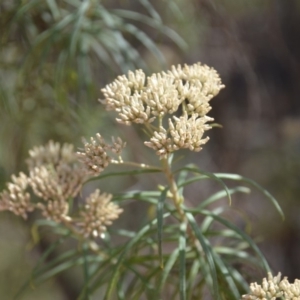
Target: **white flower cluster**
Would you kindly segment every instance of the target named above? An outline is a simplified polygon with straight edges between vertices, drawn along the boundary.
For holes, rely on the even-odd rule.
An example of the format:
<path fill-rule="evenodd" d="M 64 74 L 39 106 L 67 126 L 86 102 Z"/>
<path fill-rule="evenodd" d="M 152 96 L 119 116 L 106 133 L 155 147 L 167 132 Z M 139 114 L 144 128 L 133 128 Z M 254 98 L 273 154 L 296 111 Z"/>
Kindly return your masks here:
<path fill-rule="evenodd" d="M 198 152 L 202 149 L 201 145 L 205 144 L 209 138 L 207 137 L 203 139 L 202 138 L 204 131 L 210 129 L 210 126 L 204 123 L 213 119 L 206 116 L 199 118 L 197 114 L 193 114 L 190 118 L 185 111 L 184 115 L 179 118 L 173 116 L 175 123 L 175 125 L 170 118 L 169 121 L 169 128 L 168 132 L 162 125 L 159 132 L 154 131 L 154 136 L 150 138 L 150 141 L 146 142 L 145 141 L 145 145 L 156 150 L 156 154 L 162 157 L 179 149 L 188 148 L 189 150 Z"/>
<path fill-rule="evenodd" d="M 189 66 L 187 65 L 174 67 L 167 73 L 163 72 L 146 77 L 142 70 L 130 71 L 127 76 L 123 75 L 118 77 L 115 81 L 102 89 L 105 99 L 99 101 L 106 106 L 106 110 L 115 110 L 119 116 L 116 120 L 121 123 L 128 125 L 135 123 L 144 124 L 148 125 L 158 118 L 160 121 L 157 130 L 153 130 L 153 136 L 145 144 L 149 147 L 155 149 L 157 154 L 162 158 L 172 152 L 181 148 L 188 148 L 193 151 L 201 151 L 201 145 L 207 142 L 208 138 L 202 139 L 203 132 L 212 128 L 204 123 L 214 120 L 206 116 L 211 108 L 209 101 L 224 87 L 217 72 L 213 69 L 199 63 Z M 179 111 L 180 105 L 182 109 L 182 116 L 172 116 L 175 122 L 175 126 L 171 118 L 168 122 L 169 128 L 164 128 L 162 120 L 165 115 L 170 114 L 174 114 Z"/>
<path fill-rule="evenodd" d="M 106 231 L 106 226 L 111 225 L 113 220 L 117 219 L 120 216 L 118 215 L 124 211 L 115 204 L 111 202 L 112 194 L 100 194 L 100 190 L 96 190 L 86 199 L 84 209 L 80 213 L 81 218 L 79 223 L 78 223 L 81 233 L 84 237 L 90 237 L 88 236 L 98 237 Z"/>
<path fill-rule="evenodd" d="M 28 178 L 24 173 L 20 173 L 18 177 L 14 175 L 12 177 L 12 182 L 7 183 L 7 189 L 0 193 L 0 211 L 4 211 L 7 210 L 12 212 L 16 215 L 22 216 L 25 219 L 27 219 L 27 213 L 33 211 L 34 207 L 30 201 L 30 194 L 26 190 L 28 186 Z"/>
<path fill-rule="evenodd" d="M 273 277 L 271 273 L 268 273 L 268 278 L 263 279 L 262 285 L 255 283 L 250 283 L 250 288 L 251 294 L 243 295 L 242 298 L 244 300 L 260 300 L 258 299 L 267 300 L 275 300 L 279 298 L 286 300 L 300 300 L 300 280 L 296 279 L 294 283 L 289 283 L 289 282 L 286 276 L 282 281 L 281 278 L 281 273 Z"/>
<path fill-rule="evenodd" d="M 113 139 L 112 145 L 105 144 L 103 139 L 98 135 L 98 141 L 92 139 L 90 144 L 85 144 L 85 152 L 76 154 L 73 149 L 73 145 L 67 144 L 61 145 L 52 141 L 44 146 L 36 147 L 28 152 L 30 157 L 27 160 L 29 172 L 28 176 L 21 172 L 18 177 L 13 175 L 12 182 L 7 184 L 7 189 L 0 193 L 0 211 L 9 211 L 26 219 L 28 213 L 36 209 L 40 210 L 44 218 L 54 221 L 58 223 L 65 222 L 78 233 L 86 237 L 93 236 L 97 236 L 106 230 L 106 226 L 111 224 L 112 220 L 116 219 L 122 211 L 118 206 L 110 202 L 111 195 L 101 195 L 98 190 L 86 199 L 84 208 L 75 219 L 72 216 L 69 207 L 69 201 L 79 194 L 85 181 L 89 176 L 97 174 L 105 168 L 110 160 L 106 152 L 108 149 L 119 155 L 125 145 L 120 139 Z M 28 191 L 29 187 L 39 199 L 37 202 L 33 202 Z M 91 166 L 92 172 L 87 168 Z"/>
<path fill-rule="evenodd" d="M 42 211 L 43 216 L 56 222 L 68 219 L 67 215 L 69 209 L 68 200 L 76 196 L 80 191 L 87 176 L 78 160 L 72 144 L 61 144 L 50 141 L 47 145 L 33 148 L 29 153 L 30 157 L 27 160 L 29 171 L 29 183 L 35 195 L 42 199 L 44 201 L 38 203 L 37 207 Z"/>
<path fill-rule="evenodd" d="M 116 139 L 112 138 L 112 145 L 106 143 L 102 137 L 98 132 L 96 135 L 96 139 L 92 137 L 90 138 L 90 142 L 84 141 L 84 149 L 79 149 L 82 150 L 77 152 L 78 158 L 84 165 L 88 174 L 95 176 L 99 175 L 109 164 L 111 162 L 111 158 L 108 154 L 108 151 L 110 151 L 117 155 L 120 155 L 123 149 L 127 144 L 119 138 Z"/>
<path fill-rule="evenodd" d="M 36 208 L 40 209 L 45 217 L 56 221 L 65 219 L 68 211 L 68 199 L 74 197 L 78 194 L 87 175 L 82 170 L 82 168 L 73 149 L 73 145 L 67 144 L 62 145 L 51 141 L 45 146 L 36 147 L 29 151 L 29 157 L 26 162 L 29 170 L 29 177 L 23 173 L 20 173 L 19 177 L 12 175 L 12 182 L 7 184 L 7 189 L 0 194 L 0 210 L 8 210 L 26 219 L 27 213 L 32 211 Z M 30 187 L 35 195 L 42 199 L 40 203 L 32 203 L 28 189 Z"/>

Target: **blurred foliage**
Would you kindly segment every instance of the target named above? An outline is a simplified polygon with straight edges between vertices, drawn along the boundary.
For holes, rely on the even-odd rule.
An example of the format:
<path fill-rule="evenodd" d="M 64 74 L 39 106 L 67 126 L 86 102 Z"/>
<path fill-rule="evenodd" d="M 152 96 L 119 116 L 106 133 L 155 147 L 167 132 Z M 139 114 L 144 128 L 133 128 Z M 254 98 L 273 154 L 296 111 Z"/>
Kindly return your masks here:
<path fill-rule="evenodd" d="M 142 56 L 146 53 L 151 53 L 151 61 L 156 60 L 156 64 L 162 65 L 166 64 L 164 53 L 157 46 L 159 40 L 165 39 L 180 51 L 187 48 L 185 42 L 175 31 L 164 25 L 162 18 L 150 1 L 144 0 L 134 2 L 126 1 L 63 1 L 59 0 L 37 1 L 2 0 L 0 4 L 0 116 L 1 120 L 0 133 L 0 184 L 3 188 L 11 173 L 24 169 L 24 159 L 32 146 L 41 144 L 50 139 L 78 144 L 82 136 L 95 132 L 101 127 L 109 127 L 108 134 L 113 133 L 114 128 L 110 126 L 110 120 L 98 105 L 99 88 L 111 78 L 133 68 L 152 69 Z M 21 272 L 13 281 L 17 284 L 21 278 L 26 278 L 29 273 Z M 15 229 L 19 226 L 12 217 L 5 221 Z M 62 279 L 61 289 L 66 293 L 70 283 Z M 17 260 L 10 260 L 10 270 L 18 269 Z M 10 297 L 12 291 L 1 290 L 0 297 Z M 24 246 L 19 238 L 19 253 L 23 252 Z M 47 240 L 40 242 L 40 250 L 47 246 Z M 4 277 L 2 283 L 8 286 Z M 169 3 L 165 3 L 166 11 Z M 6 268 L 2 274 L 7 274 Z M 43 295 L 37 297 L 46 299 Z"/>
<path fill-rule="evenodd" d="M 1 14 L 0 26 L 2 31 L 1 38 L 0 78 L 1 104 L 1 138 L 7 142 L 5 149 L 1 149 L 3 159 L 0 163 L 10 170 L 16 169 L 30 146 L 52 138 L 60 140 L 75 141 L 87 130 L 89 120 L 95 120 L 94 111 L 99 88 L 109 78 L 133 68 L 148 68 L 140 53 L 147 50 L 156 58 L 161 65 L 165 64 L 164 55 L 156 45 L 154 38 L 159 40 L 161 35 L 182 49 L 186 48 L 186 44 L 176 32 L 164 25 L 159 14 L 149 1 L 141 0 L 132 7 L 125 3 L 112 5 L 111 1 L 45 1 L 33 0 L 31 1 L 2 1 L 0 6 Z M 134 10 L 135 6 L 144 8 L 144 13 Z M 16 150 L 15 156 L 7 152 L 7 148 Z M 98 111 L 98 122 L 102 114 Z M 148 28 L 153 30 L 148 33 Z"/>
<path fill-rule="evenodd" d="M 265 247 L 273 266 L 284 273 L 283 268 L 295 277 L 299 277 L 299 256 L 289 255 L 289 248 L 296 253 L 300 251 L 298 242 L 299 222 L 289 215 L 296 214 L 299 203 L 299 195 L 294 183 L 299 172 L 299 148 L 295 145 L 283 155 L 282 148 L 291 139 L 300 141 L 295 125 L 283 132 L 286 120 L 299 120 L 300 111 L 299 100 L 300 61 L 299 24 L 300 4 L 299 0 L 272 0 L 247 2 L 232 0 L 207 0 L 141 1 L 114 0 L 100 2 L 116 23 L 109 27 L 100 17 L 95 26 L 103 26 L 105 33 L 113 31 L 123 22 L 136 27 L 151 39 L 169 63 L 202 61 L 213 66 L 219 71 L 227 87 L 215 101 L 212 115 L 223 125 L 223 129 L 214 131 L 207 149 L 203 151 L 202 157 L 193 157 L 201 165 L 209 168 L 238 172 L 269 184 L 270 189 L 278 197 L 290 222 L 288 227 L 282 222 L 283 230 L 274 232 L 272 226 L 261 225 L 272 238 Z M 3 187 L 10 174 L 23 167 L 22 163 L 30 147 L 52 139 L 77 143 L 82 135 L 88 135 L 101 127 L 114 130 L 108 117 L 98 108 L 96 100 L 99 96 L 98 87 L 131 66 L 143 66 L 156 69 L 163 57 L 155 50 L 149 54 L 149 47 L 127 30 L 120 29 L 122 47 L 118 48 L 118 41 L 116 33 L 104 42 L 97 40 L 103 50 L 97 53 L 90 40 L 86 46 L 81 43 L 90 36 L 92 31 L 87 30 L 86 15 L 78 21 L 84 6 L 82 1 L 31 1 L 1 0 L 0 5 L 0 142 L 0 183 Z M 181 54 L 169 38 L 154 26 L 159 23 L 159 17 L 184 37 L 190 47 L 188 52 Z M 50 28 L 67 17 L 69 12 L 69 25 L 62 24 L 65 40 Z M 137 60 L 131 59 L 125 49 L 130 46 L 135 49 Z M 254 206 L 249 208 L 256 214 L 265 214 L 264 208 Z M 134 142 L 137 137 L 125 128 L 123 133 Z M 100 59 L 99 53 L 107 54 L 110 65 Z M 135 156 L 142 156 L 139 145 L 135 144 Z M 8 231 L 20 228 L 11 217 L 7 222 L 16 225 Z M 195 188 L 194 192 L 206 193 L 206 188 Z M 123 10 L 132 13 L 130 18 L 124 17 Z M 120 56 L 125 65 L 119 65 L 118 60 Z M 115 9 L 122 10 L 120 15 L 114 13 Z"/>

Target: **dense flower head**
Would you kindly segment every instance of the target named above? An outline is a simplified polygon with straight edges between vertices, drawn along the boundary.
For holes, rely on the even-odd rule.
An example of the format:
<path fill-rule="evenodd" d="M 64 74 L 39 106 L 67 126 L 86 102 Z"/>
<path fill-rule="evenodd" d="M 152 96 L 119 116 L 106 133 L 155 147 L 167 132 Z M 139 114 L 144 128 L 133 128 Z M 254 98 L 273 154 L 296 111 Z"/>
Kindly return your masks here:
<path fill-rule="evenodd" d="M 130 71 L 127 77 L 124 75 L 118 76 L 116 80 L 101 90 L 105 96 L 104 100 L 99 101 L 105 105 L 107 110 L 114 110 L 118 112 L 120 117 L 116 121 L 129 125 L 132 123 L 143 123 L 152 122 L 157 116 L 161 116 L 167 113 L 172 114 L 177 110 L 180 104 L 184 103 L 190 111 L 203 115 L 207 113 L 210 109 L 208 102 L 224 87 L 217 72 L 208 66 L 198 63 L 191 66 L 185 65 L 183 67 L 179 65 L 177 67 L 173 66 L 171 70 L 167 73 L 163 72 L 146 77 L 142 70 L 138 70 L 134 73 Z"/>
<path fill-rule="evenodd" d="M 45 203 L 38 203 L 37 206 L 41 211 L 43 217 L 49 220 L 59 223 L 63 221 L 70 221 L 71 219 L 69 215 L 68 217 L 69 210 L 69 206 L 68 202 L 64 201 L 61 201 L 55 200 L 53 201 L 48 201 Z"/>
<path fill-rule="evenodd" d="M 210 111 L 211 107 L 209 103 L 212 98 L 217 95 L 224 86 L 221 82 L 219 75 L 214 69 L 199 63 L 190 66 L 186 65 L 172 66 L 171 71 L 154 74 L 147 77 L 141 69 L 134 72 L 129 71 L 127 76 L 118 76 L 116 80 L 102 89 L 105 99 L 99 101 L 106 106 L 106 110 L 115 110 L 118 114 L 117 121 L 126 125 L 130 125 L 133 123 L 144 124 L 151 133 L 150 140 L 145 142 L 145 145 L 154 149 L 161 158 L 165 157 L 170 153 L 183 148 L 187 148 L 193 151 L 197 151 L 201 150 L 201 145 L 207 142 L 208 138 L 202 139 L 203 133 L 211 127 L 204 123 L 214 120 L 205 115 Z M 168 121 L 169 129 L 164 128 L 162 120 L 166 115 L 174 115 Z M 153 122 L 157 119 L 159 120 L 156 128 Z M 182 116 L 177 114 L 182 111 Z"/>
<path fill-rule="evenodd" d="M 34 147 L 33 149 L 29 150 L 29 157 L 26 162 L 30 170 L 31 169 L 37 166 L 46 165 L 50 164 L 55 166 L 63 161 L 65 163 L 73 163 L 76 158 L 73 145 L 65 143 L 66 144 L 61 145 L 57 142 L 50 140 L 46 145 L 38 146 Z"/>
<path fill-rule="evenodd" d="M 197 114 L 193 114 L 190 118 L 187 113 L 183 113 L 185 114 L 179 118 L 173 116 L 174 122 L 169 118 L 169 126 L 168 130 L 161 126 L 159 132 L 155 131 L 153 137 L 151 137 L 149 142 L 145 142 L 145 145 L 155 150 L 157 155 L 161 157 L 166 157 L 166 155 L 175 151 L 181 149 L 187 148 L 193 151 L 198 152 L 202 149 L 201 145 L 205 144 L 209 139 L 209 137 L 202 139 L 202 137 L 205 131 L 211 128 L 209 125 L 205 124 L 207 121 L 211 121 L 212 119 L 206 116 L 201 118 L 199 118 Z"/>
<path fill-rule="evenodd" d="M 300 280 L 296 279 L 294 283 L 289 283 L 289 282 L 286 276 L 282 281 L 280 272 L 277 276 L 274 276 L 270 273 L 268 273 L 268 278 L 263 278 L 262 284 L 260 285 L 256 283 L 250 283 L 250 293 L 242 296 L 242 299 L 249 300 L 260 300 L 258 299 L 267 300 L 275 300 L 279 298 L 286 300 L 300 300 Z"/>
<path fill-rule="evenodd" d="M 36 195 L 46 201 L 66 201 L 70 198 L 74 197 L 78 194 L 81 189 L 84 180 L 86 176 L 81 168 L 77 168 L 67 164 L 61 163 L 55 167 L 52 165 L 43 165 L 34 168 L 30 170 L 30 185 Z"/>
<path fill-rule="evenodd" d="M 87 174 L 84 169 L 75 152 L 72 144 L 65 144 L 61 145 L 50 140 L 46 145 L 42 146 L 36 147 L 29 151 L 29 157 L 26 161 L 28 166 L 29 174 L 28 176 L 21 172 L 19 176 L 12 176 L 12 183 L 7 183 L 7 189 L 0 194 L 0 210 L 8 210 L 27 219 L 27 213 L 40 208 L 44 217 L 56 221 L 66 220 L 68 211 L 68 202 L 70 198 L 74 198 L 80 191 L 84 182 L 87 178 Z M 28 191 L 29 187 L 39 199 L 33 202 Z"/>
<path fill-rule="evenodd" d="M 7 189 L 0 193 L 0 211 L 10 211 L 26 219 L 28 213 L 36 209 L 41 211 L 42 216 L 57 223 L 65 223 L 73 232 L 86 238 L 93 236 L 98 236 L 106 231 L 106 226 L 111 225 L 113 220 L 117 218 L 122 211 L 117 205 L 111 202 L 112 195 L 108 194 L 101 194 L 98 189 L 87 198 L 81 210 L 75 214 L 75 218 L 69 203 L 79 194 L 85 181 L 92 175 L 98 174 L 110 163 L 111 157 L 107 154 L 107 150 L 119 157 L 126 144 L 119 138 L 112 138 L 112 142 L 107 144 L 99 133 L 96 139 L 92 138 L 90 143 L 86 142 L 83 152 L 75 153 L 73 145 L 67 144 L 62 145 L 51 141 L 43 146 L 36 147 L 29 151 L 29 157 L 26 162 L 28 166 L 28 176 L 21 172 L 18 176 L 12 175 L 12 182 L 7 184 Z M 29 188 L 38 199 L 32 199 L 28 190 Z"/>
<path fill-rule="evenodd" d="M 20 173 L 19 176 L 12 175 L 12 182 L 7 183 L 7 189 L 0 193 L 0 211 L 4 211 L 7 210 L 12 212 L 16 215 L 21 216 L 25 219 L 27 219 L 27 213 L 33 211 L 34 207 L 30 200 L 30 194 L 26 191 L 28 186 L 28 177 L 24 173 Z"/>
<path fill-rule="evenodd" d="M 95 138 L 91 137 L 89 142 L 85 140 L 83 141 L 84 145 L 84 149 L 80 149 L 77 153 L 77 157 L 82 163 L 87 173 L 93 176 L 99 175 L 104 169 L 108 166 L 112 159 L 108 152 L 109 151 L 115 154 L 120 156 L 123 149 L 127 144 L 119 138 L 112 138 L 112 144 L 107 144 L 99 133 L 97 133 Z"/>
<path fill-rule="evenodd" d="M 137 70 L 134 72 L 128 71 L 128 77 L 124 76 L 126 75 L 118 76 L 114 82 L 106 86 L 102 91 L 106 99 L 100 101 L 105 105 L 107 110 L 116 110 L 119 114 L 119 118 L 117 118 L 117 122 L 129 125 L 133 122 L 138 123 L 151 122 L 150 115 L 150 111 L 149 107 L 145 106 L 141 98 L 141 93 L 144 89 L 145 77 L 145 73 L 141 70 Z"/>
<path fill-rule="evenodd" d="M 78 225 L 83 236 L 86 237 L 91 237 L 89 236 L 97 237 L 106 231 L 106 227 L 112 224 L 112 221 L 118 218 L 120 214 L 123 210 L 117 205 L 111 202 L 112 196 L 111 194 L 101 193 L 99 189 L 97 189 L 86 199 L 86 203 L 83 210 L 81 210 L 80 215 L 80 221 Z"/>
<path fill-rule="evenodd" d="M 154 74 L 148 78 L 148 83 L 144 90 L 141 94 L 141 98 L 144 104 L 149 107 L 152 115 L 156 117 L 157 116 L 162 116 L 166 114 L 171 114 L 177 111 L 179 106 L 182 101 L 179 97 L 178 92 L 174 83 L 174 78 L 164 73 L 160 74 Z"/>
<path fill-rule="evenodd" d="M 87 175 L 74 150 L 73 144 L 65 144 L 61 145 L 50 140 L 45 146 L 36 147 L 28 152 L 30 156 L 27 162 L 29 169 L 29 183 L 34 193 L 45 201 L 56 201 L 65 202 L 77 195 L 81 189 L 83 184 L 87 177 Z"/>

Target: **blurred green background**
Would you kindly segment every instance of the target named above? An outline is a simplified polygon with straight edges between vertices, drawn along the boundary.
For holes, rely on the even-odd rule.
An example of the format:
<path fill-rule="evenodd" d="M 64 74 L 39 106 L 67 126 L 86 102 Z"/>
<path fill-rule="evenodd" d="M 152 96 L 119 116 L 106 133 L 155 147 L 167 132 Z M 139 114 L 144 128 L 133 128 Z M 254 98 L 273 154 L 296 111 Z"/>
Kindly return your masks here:
<path fill-rule="evenodd" d="M 250 234 L 260 237 L 260 246 L 275 272 L 280 271 L 292 281 L 300 276 L 300 50 L 300 2 L 296 0 L 256 0 L 248 1 L 226 0 L 153 0 L 117 1 L 27 0 L 1 0 L 0 5 L 0 173 L 0 183 L 2 190 L 12 174 L 25 169 L 24 161 L 30 148 L 45 143 L 50 139 L 80 145 L 82 136 L 89 137 L 100 131 L 106 137 L 119 136 L 128 142 L 126 155 L 132 160 L 144 162 L 151 152 L 144 147 L 141 139 L 142 133 L 132 128 L 118 125 L 114 121 L 114 114 L 106 112 L 96 100 L 101 97 L 100 88 L 109 83 L 118 75 L 137 68 L 142 68 L 148 73 L 168 69 L 172 64 L 201 62 L 213 67 L 219 72 L 226 87 L 212 102 L 213 110 L 208 114 L 224 127 L 210 131 L 210 141 L 199 154 L 187 153 L 188 158 L 207 171 L 239 173 L 255 180 L 270 191 L 277 198 L 287 217 L 283 222 L 270 204 L 254 193 L 246 199 L 234 199 L 234 208 L 248 213 L 255 223 Z M 0 213 L 0 299 L 12 299 L 14 294 L 30 276 L 30 272 L 47 243 L 47 239 L 34 247 L 30 231 L 34 218 L 26 222 L 8 213 Z M 80 272 L 75 270 L 58 277 L 24 294 L 20 299 L 75 299 L 81 282 Z M 125 181 L 104 183 L 109 192 L 114 192 L 115 186 L 128 189 L 137 185 L 143 188 L 156 188 L 157 179 L 151 177 L 153 181 L 129 178 Z M 191 192 L 194 196 L 208 193 L 210 186 L 194 186 Z M 129 223 L 133 226 L 132 215 L 136 215 L 139 208 L 133 207 L 127 214 Z"/>

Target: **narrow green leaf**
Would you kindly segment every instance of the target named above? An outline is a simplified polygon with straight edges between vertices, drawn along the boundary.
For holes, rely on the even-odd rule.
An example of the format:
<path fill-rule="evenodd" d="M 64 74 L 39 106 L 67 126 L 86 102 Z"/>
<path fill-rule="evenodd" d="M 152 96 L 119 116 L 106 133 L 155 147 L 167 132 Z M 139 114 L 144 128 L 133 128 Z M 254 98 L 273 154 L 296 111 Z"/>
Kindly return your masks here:
<path fill-rule="evenodd" d="M 104 179 L 105 178 L 117 176 L 126 176 L 131 175 L 129 176 L 135 175 L 151 173 L 160 173 L 161 171 L 162 170 L 158 168 L 156 169 L 150 169 L 146 168 L 148 169 L 140 169 L 128 171 L 118 172 L 112 172 L 100 175 L 92 178 L 87 181 L 87 182 Z"/>
<path fill-rule="evenodd" d="M 55 0 L 46 0 L 49 8 L 52 14 L 54 20 L 57 21 L 60 17 L 61 16 L 60 11 Z"/>
<path fill-rule="evenodd" d="M 160 16 L 154 8 L 152 4 L 147 0 L 139 0 L 140 2 L 147 10 L 152 17 L 154 19 L 158 21 L 158 22 L 162 22 L 162 21 Z"/>
<path fill-rule="evenodd" d="M 187 43 L 185 42 L 183 38 L 178 35 L 175 31 L 162 24 L 156 20 L 154 19 L 139 13 L 128 10 L 119 9 L 116 9 L 112 10 L 115 14 L 123 18 L 125 18 L 141 22 L 146 24 L 154 28 L 170 38 L 177 46 L 184 50 L 186 50 L 188 47 Z"/>
<path fill-rule="evenodd" d="M 231 293 L 230 297 L 226 295 L 226 297 L 230 298 L 231 299 L 240 300 L 241 298 L 237 287 L 233 279 L 229 270 L 223 261 L 215 251 L 212 251 L 214 258 L 214 260 L 216 264 L 220 271 L 219 274 L 219 279 L 221 276 L 226 283 L 226 286 L 229 290 Z"/>
<path fill-rule="evenodd" d="M 248 178 L 241 176 L 242 175 L 223 173 L 216 173 L 215 176 L 219 178 L 245 182 L 251 185 L 264 194 L 264 196 L 270 200 L 273 204 L 278 212 L 284 221 L 284 214 L 277 200 L 266 190 L 257 183 L 254 181 Z"/>
<path fill-rule="evenodd" d="M 197 207 L 197 209 L 202 209 L 206 207 L 208 205 L 214 202 L 227 196 L 227 195 L 226 191 L 219 191 L 211 196 L 205 200 L 200 204 Z M 228 193 L 231 195 L 235 194 L 236 193 L 250 193 L 250 189 L 246 187 L 240 186 L 238 186 L 238 187 L 230 189 L 228 189 Z"/>
<path fill-rule="evenodd" d="M 151 285 L 149 278 L 146 281 L 146 279 L 137 269 L 133 267 L 133 265 L 128 263 L 124 263 L 124 264 L 131 272 L 135 274 L 135 275 L 143 284 L 146 288 L 153 291 L 154 287 L 152 283 Z M 152 263 L 151 265 L 151 270 L 154 267 Z"/>
<path fill-rule="evenodd" d="M 92 299 L 91 298 L 91 294 L 89 289 L 89 285 L 88 285 L 90 277 L 89 271 L 88 258 L 87 260 L 88 254 L 88 246 L 86 243 L 82 245 L 82 254 L 84 262 L 83 265 L 84 283 L 85 281 L 84 287 L 86 287 L 82 290 L 84 290 L 85 298 L 88 300 Z"/>
<path fill-rule="evenodd" d="M 200 272 L 199 270 L 201 266 L 201 262 L 197 259 L 194 259 L 193 263 L 192 264 L 192 268 L 191 266 L 187 282 L 187 299 L 192 299 L 192 294 L 194 290 L 194 284 L 196 279 Z"/>
<path fill-rule="evenodd" d="M 135 26 L 131 24 L 122 24 L 122 25 L 121 29 L 131 34 L 137 38 L 149 51 L 153 53 L 153 54 L 162 65 L 164 66 L 166 65 L 166 61 L 164 56 L 153 40 L 142 31 L 140 30 Z"/>
<path fill-rule="evenodd" d="M 64 17 L 64 18 L 54 25 L 47 30 L 44 31 L 40 34 L 37 37 L 34 41 L 33 45 L 33 49 L 43 41 L 47 39 L 55 34 L 59 33 L 61 38 L 63 36 L 62 34 L 62 30 L 74 20 L 76 16 L 73 14 L 69 14 Z"/>
<path fill-rule="evenodd" d="M 214 218 L 210 216 L 207 216 L 202 222 L 200 227 L 202 232 L 207 234 L 207 232 L 209 229 L 209 228 L 214 220 Z M 221 214 L 225 211 L 225 207 L 218 207 L 212 211 L 215 215 L 219 215 Z M 203 210 L 202 210 L 198 213 L 202 213 Z"/>
<path fill-rule="evenodd" d="M 82 291 L 78 297 L 78 300 L 85 300 L 84 298 L 84 294 L 83 292 L 87 285 L 89 285 L 91 293 L 92 293 L 96 290 L 103 284 L 105 285 L 107 282 L 111 280 L 112 273 L 113 271 L 112 266 L 114 266 L 116 261 L 117 261 L 118 257 L 123 251 L 123 247 L 120 247 L 115 249 L 111 249 L 109 255 L 106 255 L 102 262 L 100 266 L 94 269 L 90 274 L 89 279 L 84 285 L 82 289 Z"/>
<path fill-rule="evenodd" d="M 85 16 L 85 14 L 90 5 L 89 1 L 83 1 L 77 11 L 76 16 L 77 19 L 73 28 L 70 42 L 69 53 L 72 59 L 74 57 L 78 40 L 79 39 L 81 26 Z"/>
<path fill-rule="evenodd" d="M 60 264 L 59 265 L 44 273 L 39 275 L 36 279 L 37 284 L 40 284 L 45 281 L 53 277 L 62 272 L 71 268 L 75 266 L 84 264 L 84 258 L 82 257 L 76 259 L 72 259 Z"/>
<path fill-rule="evenodd" d="M 95 34 L 91 33 L 89 34 L 85 34 L 85 39 L 90 41 L 90 45 L 91 49 L 95 52 L 101 62 L 110 65 L 108 64 L 112 64 L 112 60 L 107 50 L 101 44 L 101 35 L 96 36 Z M 97 40 L 96 38 L 97 36 Z"/>
<path fill-rule="evenodd" d="M 142 294 L 145 293 L 146 293 L 147 299 L 153 300 L 151 299 L 157 299 L 157 287 L 152 285 L 148 288 L 145 290 L 143 284 L 141 287 L 136 289 L 136 293 L 135 294 L 132 298 L 134 300 L 138 300 L 142 299 Z M 160 272 L 161 272 L 161 268 L 158 266 L 159 267 L 154 267 L 156 266 L 152 264 L 147 274 L 145 274 L 145 280 L 147 283 L 147 284 L 151 282 L 151 279 L 155 276 Z"/>
<path fill-rule="evenodd" d="M 176 248 L 168 258 L 168 259 L 163 270 L 162 269 L 162 274 L 158 287 L 158 291 L 160 295 L 162 291 L 162 290 L 169 275 L 171 271 L 173 266 L 178 258 L 179 254 L 179 248 Z"/>
<path fill-rule="evenodd" d="M 244 279 L 244 275 L 243 277 L 240 272 L 235 269 L 232 269 L 231 272 L 232 276 L 235 280 L 246 293 L 249 289 L 249 283 Z"/>
<path fill-rule="evenodd" d="M 267 271 L 265 272 L 270 272 L 270 268 L 264 256 L 252 239 L 247 235 L 239 228 L 232 223 L 217 215 L 209 211 L 203 211 L 205 210 L 201 211 L 201 214 L 205 215 L 210 216 L 220 223 L 231 229 L 241 236 L 243 239 L 244 240 L 248 242 L 249 246 L 253 249 L 260 259 L 264 268 Z"/>
<path fill-rule="evenodd" d="M 181 184 L 181 186 L 184 186 L 198 180 L 203 179 L 206 177 L 211 179 L 215 180 L 221 184 L 226 192 L 229 202 L 230 206 L 232 201 L 231 198 L 231 196 L 227 187 L 225 183 L 218 177 L 213 173 L 208 172 L 201 170 L 196 167 L 192 167 L 186 166 L 188 167 L 181 168 L 181 169 L 174 172 L 175 173 L 185 170 L 188 171 L 195 173 L 201 174 L 201 176 L 194 177 L 188 180 Z"/>
<path fill-rule="evenodd" d="M 20 20 L 19 19 L 25 15 L 28 11 L 36 6 L 40 5 L 41 4 L 40 0 L 33 0 L 26 3 L 19 8 L 14 16 L 11 21 L 11 25 L 12 24 L 16 22 Z"/>
<path fill-rule="evenodd" d="M 130 240 L 123 249 L 123 250 L 119 256 L 118 260 L 115 265 L 114 268 L 112 276 L 106 291 L 105 296 L 104 298 L 108 300 L 111 299 L 117 279 L 119 275 L 120 269 L 124 259 L 125 259 L 125 256 L 132 247 L 151 229 L 153 225 L 157 223 L 157 219 L 153 219 L 148 225 L 144 226 L 141 230 L 136 233 L 135 237 Z M 163 215 L 166 217 L 170 215 L 171 214 L 167 213 Z"/>
<path fill-rule="evenodd" d="M 215 300 L 220 300 L 219 288 L 215 264 L 212 252 L 212 251 L 209 246 L 208 248 L 207 242 L 205 238 L 199 228 L 196 222 L 196 221 L 191 213 L 186 212 L 186 215 L 191 226 L 195 234 L 201 245 L 206 257 L 207 262 L 209 266 L 210 273 L 212 280 L 213 295 Z"/>
<path fill-rule="evenodd" d="M 27 280 L 17 292 L 14 297 L 14 299 L 19 299 L 19 298 L 23 293 L 32 281 L 33 280 L 34 282 L 35 278 L 35 274 L 39 271 L 38 270 L 41 265 L 47 258 L 58 246 L 64 242 L 67 237 L 62 237 L 50 245 L 43 253 L 39 259 L 37 263 L 32 272 L 31 277 L 29 280 Z"/>
<path fill-rule="evenodd" d="M 183 221 L 180 226 L 179 246 L 179 278 L 180 282 L 179 286 L 180 294 L 180 300 L 186 300 L 186 248 L 186 237 L 187 223 Z"/>
<path fill-rule="evenodd" d="M 163 266 L 162 249 L 162 241 L 163 223 L 164 205 L 166 197 L 168 190 L 168 188 L 165 188 L 164 191 L 162 191 L 160 198 L 157 204 L 157 228 L 158 242 L 159 256 L 160 266 L 163 270 L 164 264 Z"/>

